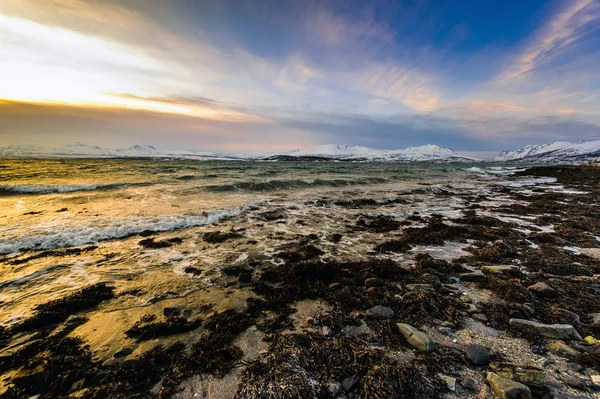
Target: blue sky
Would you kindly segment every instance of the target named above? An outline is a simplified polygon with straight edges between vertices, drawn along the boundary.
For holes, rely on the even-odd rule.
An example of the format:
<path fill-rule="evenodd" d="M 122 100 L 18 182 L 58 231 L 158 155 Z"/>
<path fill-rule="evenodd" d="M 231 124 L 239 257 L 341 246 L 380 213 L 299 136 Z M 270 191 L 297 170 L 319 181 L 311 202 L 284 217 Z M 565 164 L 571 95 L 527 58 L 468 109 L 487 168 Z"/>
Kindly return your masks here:
<path fill-rule="evenodd" d="M 0 145 L 27 142 L 62 144 L 76 141 L 115 147 L 147 142 L 165 148 L 243 151 L 286 149 L 330 143 L 395 148 L 432 143 L 482 156 L 527 144 L 600 139 L 600 0 L 513 0 L 299 1 L 271 0 L 139 1 L 4 0 L 0 4 Z"/>

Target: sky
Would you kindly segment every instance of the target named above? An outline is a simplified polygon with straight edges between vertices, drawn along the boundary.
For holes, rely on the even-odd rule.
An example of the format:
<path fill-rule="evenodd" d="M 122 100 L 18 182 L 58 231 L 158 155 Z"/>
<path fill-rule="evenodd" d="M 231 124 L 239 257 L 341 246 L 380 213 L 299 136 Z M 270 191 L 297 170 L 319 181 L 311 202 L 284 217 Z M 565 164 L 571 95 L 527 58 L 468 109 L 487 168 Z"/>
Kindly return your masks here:
<path fill-rule="evenodd" d="M 0 5 L 0 145 L 27 143 L 59 145 L 77 142 L 109 147 L 151 144 L 163 149 L 190 149 L 235 152 L 285 150 L 324 144 L 346 144 L 391 149 L 427 144 L 444 145 L 465 154 L 484 157 L 530 144 L 600 139 L 600 0 L 301 0 L 1 0 Z"/>

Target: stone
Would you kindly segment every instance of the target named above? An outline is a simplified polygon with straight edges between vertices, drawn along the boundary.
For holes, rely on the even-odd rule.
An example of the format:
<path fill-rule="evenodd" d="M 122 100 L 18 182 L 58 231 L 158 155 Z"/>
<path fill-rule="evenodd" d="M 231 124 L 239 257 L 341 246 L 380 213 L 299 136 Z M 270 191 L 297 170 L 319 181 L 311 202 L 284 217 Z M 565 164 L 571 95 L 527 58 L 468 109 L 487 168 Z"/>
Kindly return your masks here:
<path fill-rule="evenodd" d="M 468 296 L 466 295 L 464 295 L 460 297 L 460 301 L 464 303 L 472 303 L 472 299 Z"/>
<path fill-rule="evenodd" d="M 391 319 L 394 315 L 394 311 L 390 308 L 384 306 L 378 305 L 367 310 L 365 313 L 367 317 L 378 320 Z"/>
<path fill-rule="evenodd" d="M 486 276 L 483 272 L 479 271 L 474 271 L 476 272 L 472 272 L 464 273 L 460 274 L 460 279 L 461 281 L 482 283 L 487 281 L 487 277 Z"/>
<path fill-rule="evenodd" d="M 428 352 L 433 350 L 435 346 L 435 343 L 429 336 L 410 325 L 402 323 L 397 323 L 397 326 L 404 337 L 411 346 L 419 351 L 424 352 Z"/>
<path fill-rule="evenodd" d="M 456 336 L 454 332 L 453 332 L 451 328 L 447 327 L 439 327 L 438 330 L 442 333 L 450 337 L 451 337 L 455 338 Z"/>
<path fill-rule="evenodd" d="M 509 324 L 514 328 L 520 331 L 553 339 L 577 340 L 581 341 L 582 339 L 578 332 L 572 325 L 564 324 L 555 324 L 549 325 L 523 319 L 515 319 L 509 319 Z"/>
<path fill-rule="evenodd" d="M 467 314 L 474 314 L 478 312 L 478 308 L 473 304 L 467 304 L 467 308 L 466 310 Z"/>
<path fill-rule="evenodd" d="M 600 313 L 591 313 L 589 315 L 592 321 L 591 324 L 593 326 L 600 326 Z"/>
<path fill-rule="evenodd" d="M 470 390 L 477 391 L 479 387 L 478 386 L 477 382 L 472 377 L 468 376 L 464 376 L 461 380 L 460 383 L 463 387 Z"/>
<path fill-rule="evenodd" d="M 428 290 L 432 290 L 434 289 L 432 285 L 430 284 L 407 284 L 405 287 L 407 290 L 412 291 Z"/>
<path fill-rule="evenodd" d="M 521 365 L 509 363 L 490 363 L 489 368 L 495 373 L 501 377 L 513 380 L 529 386 L 540 387 L 546 384 L 546 378 L 541 368 L 530 366 Z"/>
<path fill-rule="evenodd" d="M 353 376 L 345 378 L 342 380 L 342 384 L 343 390 L 347 392 L 351 390 L 359 381 L 359 380 L 358 376 Z"/>
<path fill-rule="evenodd" d="M 369 288 L 382 286 L 385 284 L 380 279 L 376 278 L 369 278 L 365 280 L 364 283 L 365 288 Z"/>
<path fill-rule="evenodd" d="M 166 318 L 167 317 L 179 316 L 181 312 L 179 308 L 171 307 L 165 307 L 163 310 L 163 314 Z"/>
<path fill-rule="evenodd" d="M 586 336 L 584 339 L 585 342 L 589 345 L 598 345 L 599 343 L 599 342 L 595 337 L 591 336 Z"/>
<path fill-rule="evenodd" d="M 560 379 L 567 385 L 573 388 L 581 390 L 585 390 L 586 386 L 585 382 L 581 379 L 567 374 L 563 374 Z"/>
<path fill-rule="evenodd" d="M 527 386 L 512 380 L 505 378 L 499 376 L 492 372 L 488 372 L 486 379 L 495 395 L 499 399 L 526 399 L 532 397 L 531 392 Z"/>
<path fill-rule="evenodd" d="M 47 362 L 42 362 L 34 368 L 30 369 L 21 368 L 13 378 L 13 382 L 14 386 L 20 389 L 27 389 L 34 392 L 43 392 L 48 382 L 50 374 Z"/>
<path fill-rule="evenodd" d="M 325 387 L 329 397 L 333 398 L 337 398 L 339 395 L 343 393 L 343 388 L 341 383 L 337 381 L 331 381 L 327 383 Z"/>
<path fill-rule="evenodd" d="M 480 322 L 485 323 L 489 321 L 487 317 L 483 314 L 479 313 L 474 313 L 476 314 L 471 315 L 472 318 Z"/>
<path fill-rule="evenodd" d="M 600 375 L 591 375 L 590 378 L 593 385 L 599 385 L 600 387 Z"/>
<path fill-rule="evenodd" d="M 483 324 L 482 322 L 471 319 L 467 319 L 464 323 L 464 328 L 477 334 L 485 335 L 491 337 L 498 338 L 502 336 L 502 333 L 498 330 L 492 327 L 489 327 Z"/>
<path fill-rule="evenodd" d="M 510 265 L 496 265 L 494 266 L 483 266 L 479 269 L 483 272 L 487 274 L 499 274 L 501 275 L 514 273 L 520 269 L 516 266 Z"/>
<path fill-rule="evenodd" d="M 442 375 L 442 379 L 445 383 L 448 389 L 452 392 L 454 392 L 456 389 L 456 378 L 450 376 Z"/>
<path fill-rule="evenodd" d="M 485 347 L 481 345 L 475 344 L 470 344 L 465 347 L 465 353 L 467 357 L 474 365 L 479 366 L 487 366 L 490 362 L 490 355 L 489 350 Z"/>
<path fill-rule="evenodd" d="M 548 351 L 555 355 L 564 357 L 568 357 L 578 355 L 580 352 L 572 348 L 561 341 L 557 341 L 547 345 Z"/>
<path fill-rule="evenodd" d="M 579 315 L 578 314 L 563 308 L 555 308 L 556 312 L 566 319 L 567 320 L 569 320 L 565 323 L 573 325 L 577 329 L 581 328 L 581 320 Z"/>
<path fill-rule="evenodd" d="M 538 295 L 544 298 L 556 298 L 560 295 L 559 294 L 556 290 L 546 283 L 542 282 L 538 282 L 528 287 L 528 290 L 533 292 Z"/>

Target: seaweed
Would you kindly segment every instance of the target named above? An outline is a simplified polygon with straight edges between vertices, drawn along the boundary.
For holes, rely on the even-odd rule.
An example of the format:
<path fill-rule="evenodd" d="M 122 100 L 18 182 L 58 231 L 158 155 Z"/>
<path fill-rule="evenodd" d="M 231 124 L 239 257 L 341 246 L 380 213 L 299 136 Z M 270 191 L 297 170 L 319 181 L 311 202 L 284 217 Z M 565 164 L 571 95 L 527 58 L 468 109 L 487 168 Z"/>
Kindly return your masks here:
<path fill-rule="evenodd" d="M 243 235 L 239 234 L 240 233 L 233 231 L 227 232 L 223 232 L 219 231 L 209 232 L 204 233 L 202 237 L 204 241 L 212 244 L 225 242 L 225 241 L 233 239 L 243 238 Z"/>
<path fill-rule="evenodd" d="M 190 322 L 186 318 L 175 315 L 171 315 L 164 318 L 166 320 L 156 321 L 156 315 L 145 315 L 139 320 L 129 329 L 125 331 L 125 335 L 130 338 L 135 338 L 139 341 L 143 341 L 160 337 L 184 333 L 199 328 L 203 322 L 199 319 Z"/>

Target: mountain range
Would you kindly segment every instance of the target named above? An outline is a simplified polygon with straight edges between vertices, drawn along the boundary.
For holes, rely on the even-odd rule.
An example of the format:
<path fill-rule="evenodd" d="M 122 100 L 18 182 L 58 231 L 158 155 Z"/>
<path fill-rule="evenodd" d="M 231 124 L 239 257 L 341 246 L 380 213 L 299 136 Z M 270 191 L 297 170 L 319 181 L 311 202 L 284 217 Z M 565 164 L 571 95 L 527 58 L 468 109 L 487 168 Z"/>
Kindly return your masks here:
<path fill-rule="evenodd" d="M 0 158 L 125 158 L 178 158 L 197 159 L 262 160 L 278 161 L 295 160 L 334 160 L 357 161 L 421 161 L 470 162 L 478 160 L 462 156 L 448 148 L 432 145 L 426 145 L 418 147 L 411 147 L 401 150 L 378 150 L 365 147 L 340 145 L 327 145 L 310 148 L 279 152 L 246 153 L 238 154 L 223 154 L 211 152 L 162 150 L 150 145 L 137 145 L 124 149 L 112 149 L 76 143 L 54 148 L 49 148 L 36 145 L 12 145 L 0 148 Z"/>
<path fill-rule="evenodd" d="M 460 155 L 449 148 L 430 144 L 398 150 L 381 150 L 358 146 L 336 145 L 325 145 L 309 148 L 278 152 L 269 152 L 230 154 L 200 151 L 176 150 L 161 150 L 151 145 L 137 145 L 120 149 L 106 148 L 79 143 L 75 143 L 53 148 L 32 144 L 11 145 L 0 148 L 0 158 L 175 158 L 205 160 L 254 160 L 277 161 L 304 160 L 309 161 L 324 160 L 407 162 L 422 161 L 445 162 L 472 162 L 480 160 Z M 518 150 L 501 152 L 493 161 L 499 162 L 565 162 L 569 163 L 590 161 L 600 156 L 600 140 L 583 142 L 557 142 L 541 145 L 528 145 Z"/>

